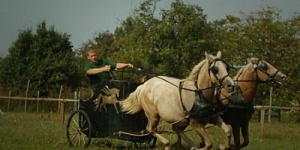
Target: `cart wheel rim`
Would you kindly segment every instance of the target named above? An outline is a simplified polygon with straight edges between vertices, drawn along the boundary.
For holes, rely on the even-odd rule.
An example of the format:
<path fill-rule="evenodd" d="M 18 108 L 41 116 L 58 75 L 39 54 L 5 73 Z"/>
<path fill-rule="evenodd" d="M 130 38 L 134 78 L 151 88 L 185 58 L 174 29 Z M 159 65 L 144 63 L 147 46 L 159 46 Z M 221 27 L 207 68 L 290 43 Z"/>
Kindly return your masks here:
<path fill-rule="evenodd" d="M 82 110 L 79 110 L 72 113 L 67 122 L 66 134 L 68 143 L 72 147 L 88 147 L 91 141 L 91 131 L 92 129 L 91 122 L 87 114 L 87 113 Z"/>

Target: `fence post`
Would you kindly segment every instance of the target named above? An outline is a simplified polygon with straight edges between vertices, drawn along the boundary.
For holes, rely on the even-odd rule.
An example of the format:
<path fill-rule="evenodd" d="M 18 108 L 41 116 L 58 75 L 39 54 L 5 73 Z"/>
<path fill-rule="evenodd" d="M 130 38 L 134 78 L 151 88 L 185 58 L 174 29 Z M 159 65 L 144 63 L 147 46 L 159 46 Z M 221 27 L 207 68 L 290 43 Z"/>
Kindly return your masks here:
<path fill-rule="evenodd" d="M 28 80 L 26 92 L 25 106 L 25 113 L 27 113 L 27 100 L 29 88 L 30 80 Z"/>
<path fill-rule="evenodd" d="M 265 112 L 265 108 L 261 108 L 261 112 L 260 123 L 261 126 L 260 127 L 261 134 L 263 137 L 264 132 L 263 134 L 264 126 L 264 122 Z"/>
<path fill-rule="evenodd" d="M 270 96 L 269 105 L 270 107 L 268 111 L 268 122 L 271 123 L 271 115 L 272 111 L 271 106 L 272 108 L 272 97 L 273 87 L 270 87 Z"/>
<path fill-rule="evenodd" d="M 11 93 L 11 89 L 9 92 L 9 98 L 8 100 L 7 111 L 11 110 L 10 109 L 10 101 Z"/>
<path fill-rule="evenodd" d="M 60 113 L 62 118 L 62 122 L 64 125 L 65 117 L 65 100 L 60 101 L 59 99 L 60 103 L 60 110 L 61 108 Z"/>
<path fill-rule="evenodd" d="M 59 100 L 58 103 L 58 114 L 60 114 L 60 106 L 61 108 L 60 104 L 61 106 L 61 101 Z M 60 86 L 59 98 L 60 100 L 61 98 L 61 97 L 63 86 Z"/>
<path fill-rule="evenodd" d="M 37 91 L 37 99 L 38 97 L 37 102 L 37 112 L 39 112 L 39 102 L 40 100 L 39 99 L 40 91 Z"/>
<path fill-rule="evenodd" d="M 77 101 L 74 101 L 74 109 L 75 111 L 78 110 L 78 106 L 79 107 L 77 103 L 79 102 Z M 74 99 L 77 100 L 78 96 L 77 98 L 77 91 L 75 91 L 74 94 Z"/>

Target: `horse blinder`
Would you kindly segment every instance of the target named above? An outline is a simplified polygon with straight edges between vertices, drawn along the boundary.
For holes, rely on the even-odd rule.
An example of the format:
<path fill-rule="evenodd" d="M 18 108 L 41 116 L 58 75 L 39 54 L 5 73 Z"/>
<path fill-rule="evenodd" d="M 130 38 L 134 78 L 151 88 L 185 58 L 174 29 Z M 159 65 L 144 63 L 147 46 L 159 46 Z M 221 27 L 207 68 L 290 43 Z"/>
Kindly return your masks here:
<path fill-rule="evenodd" d="M 214 74 L 217 74 L 219 70 L 218 69 L 216 66 L 213 66 L 208 69 Z"/>
<path fill-rule="evenodd" d="M 265 63 L 261 63 L 259 66 L 260 69 L 264 71 L 267 71 L 269 68 L 267 64 Z"/>

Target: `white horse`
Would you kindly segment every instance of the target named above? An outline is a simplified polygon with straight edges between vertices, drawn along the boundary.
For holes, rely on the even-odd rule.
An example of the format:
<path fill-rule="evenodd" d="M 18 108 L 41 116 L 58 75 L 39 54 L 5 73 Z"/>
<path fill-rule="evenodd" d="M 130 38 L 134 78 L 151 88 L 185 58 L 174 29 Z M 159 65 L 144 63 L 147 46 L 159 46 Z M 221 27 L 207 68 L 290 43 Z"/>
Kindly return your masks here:
<path fill-rule="evenodd" d="M 205 146 L 202 150 L 212 149 L 212 142 L 204 129 L 205 125 L 213 119 L 215 123 L 225 131 L 227 137 L 225 145 L 220 146 L 221 149 L 227 149 L 230 145 L 231 129 L 226 125 L 218 114 L 217 100 L 216 99 L 215 90 L 223 87 L 230 92 L 234 83 L 232 79 L 228 74 L 227 70 L 227 66 L 225 62 L 221 60 L 221 52 L 218 52 L 217 56 L 215 56 L 205 53 L 206 58 L 193 68 L 188 78 L 184 80 L 163 76 L 154 77 L 138 87 L 134 92 L 129 95 L 127 99 L 120 101 L 121 108 L 126 112 L 130 114 L 136 113 L 144 109 L 145 114 L 148 119 L 146 130 L 161 141 L 165 145 L 165 149 L 171 149 L 169 140 L 164 137 L 156 131 L 160 118 L 171 124 L 173 129 L 177 135 L 178 139 L 176 143 L 177 149 L 182 149 L 181 144 L 181 137 L 195 150 L 198 146 L 188 137 L 183 132 L 189 124 L 192 124 L 199 135 L 205 142 Z"/>

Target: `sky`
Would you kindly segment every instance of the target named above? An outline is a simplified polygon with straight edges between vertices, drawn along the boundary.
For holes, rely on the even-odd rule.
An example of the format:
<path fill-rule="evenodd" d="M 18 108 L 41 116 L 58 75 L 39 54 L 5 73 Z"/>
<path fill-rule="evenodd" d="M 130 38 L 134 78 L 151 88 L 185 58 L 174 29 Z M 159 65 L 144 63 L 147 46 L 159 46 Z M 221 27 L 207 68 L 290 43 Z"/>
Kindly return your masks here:
<path fill-rule="evenodd" d="M 121 24 L 121 22 L 129 16 L 133 14 L 134 9 L 138 8 L 138 7 L 143 0 L 0 0 L 0 57 L 4 57 L 9 53 L 8 49 L 12 46 L 13 42 L 17 40 L 19 33 L 29 28 L 35 30 L 37 25 L 44 21 L 46 22 L 47 26 L 54 26 L 56 31 L 60 33 L 68 33 L 74 49 L 78 49 L 85 42 L 94 38 L 97 34 L 108 30 L 113 33 L 114 29 Z M 200 6 L 204 11 L 207 16 L 208 21 L 212 21 L 218 19 L 223 18 L 228 15 L 240 16 L 240 11 L 247 14 L 261 10 L 267 6 L 270 6 L 283 11 L 280 13 L 283 19 L 289 19 L 293 16 L 295 12 L 300 13 L 300 0 L 183 0 L 184 3 L 196 5 Z M 170 3 L 176 0 L 162 0 L 156 4 L 156 12 L 160 12 L 161 9 L 167 9 L 170 7 Z"/>

